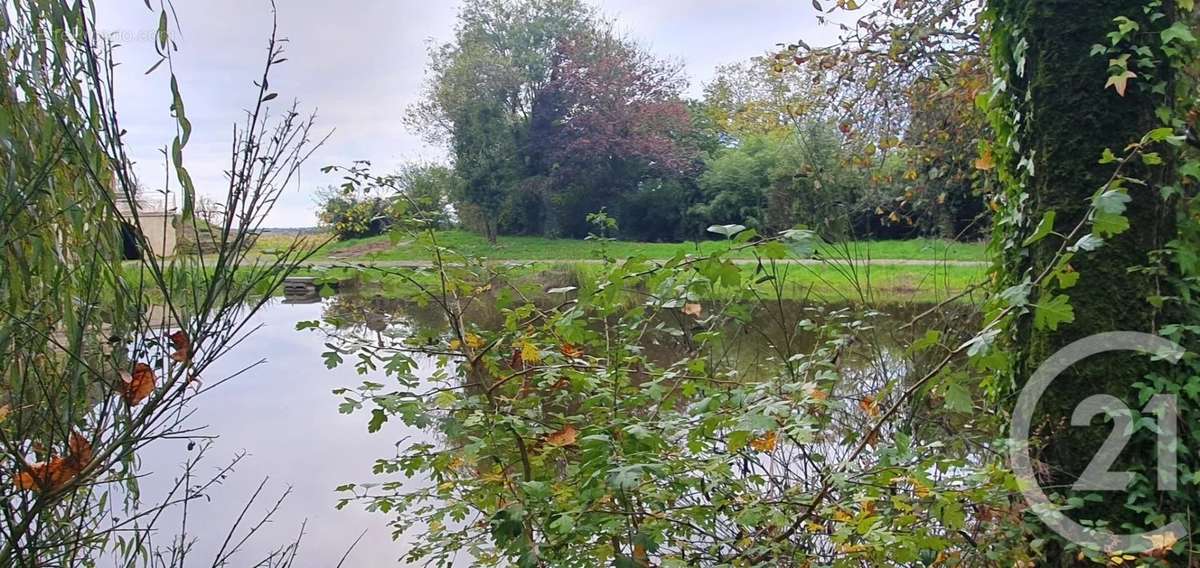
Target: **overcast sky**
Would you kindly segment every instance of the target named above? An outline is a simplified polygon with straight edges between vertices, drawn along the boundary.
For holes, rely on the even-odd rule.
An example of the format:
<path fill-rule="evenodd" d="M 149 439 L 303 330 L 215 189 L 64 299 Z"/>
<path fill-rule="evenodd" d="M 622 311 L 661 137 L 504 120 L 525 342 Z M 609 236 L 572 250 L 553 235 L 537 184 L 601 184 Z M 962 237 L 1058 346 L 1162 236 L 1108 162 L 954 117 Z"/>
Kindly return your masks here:
<path fill-rule="evenodd" d="M 286 189 L 267 225 L 281 228 L 315 225 L 313 193 L 337 178 L 319 173 L 321 166 L 363 159 L 372 161 L 378 172 L 389 172 L 408 159 L 444 159 L 444 149 L 428 145 L 401 123 L 406 108 L 418 99 L 425 76 L 427 42 L 451 40 L 458 2 L 447 0 L 277 0 L 280 35 L 288 39 L 287 60 L 272 77 L 271 88 L 279 93 L 277 107 L 295 97 L 305 111 L 317 110 L 320 131 L 334 131 L 332 138 L 303 169 L 298 183 Z M 184 157 L 200 193 L 216 197 L 224 194 L 223 168 L 228 161 L 232 124 L 241 120 L 257 89 L 251 83 L 260 75 L 270 23 L 270 4 L 265 0 L 175 0 L 181 29 L 175 67 L 194 132 Z M 716 66 L 764 54 L 777 43 L 802 38 L 814 44 L 834 37 L 834 30 L 817 25 L 811 2 L 796 0 L 595 0 L 595 4 L 626 33 L 661 57 L 682 60 L 690 80 L 689 94 L 698 95 Z M 143 72 L 157 60 L 152 42 L 157 19 L 140 0 L 97 0 L 99 28 L 118 39 L 117 101 L 131 153 L 143 184 L 151 189 L 162 188 L 163 170 L 159 149 L 170 143 L 174 130 L 168 84 L 163 68 L 148 76 Z"/>

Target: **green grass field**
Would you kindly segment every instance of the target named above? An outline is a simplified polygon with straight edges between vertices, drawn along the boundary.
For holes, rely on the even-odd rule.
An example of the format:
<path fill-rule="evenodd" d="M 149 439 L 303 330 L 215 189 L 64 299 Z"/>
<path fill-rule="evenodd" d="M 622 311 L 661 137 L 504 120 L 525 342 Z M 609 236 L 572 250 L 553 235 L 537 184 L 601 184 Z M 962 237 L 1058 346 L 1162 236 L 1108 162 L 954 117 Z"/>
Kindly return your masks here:
<path fill-rule="evenodd" d="M 597 243 L 583 240 L 515 236 L 501 237 L 494 247 L 480 236 L 470 232 L 453 230 L 438 232 L 438 244 L 469 256 L 485 257 L 496 260 L 575 260 L 596 258 Z M 983 243 L 963 243 L 933 239 L 918 239 L 902 241 L 861 241 L 823 245 L 818 251 L 825 257 L 839 258 L 894 260 L 900 259 L 940 261 L 982 261 L 986 259 Z M 410 240 L 403 240 L 393 245 L 389 236 L 330 243 L 317 253 L 316 259 L 417 261 L 429 259 L 428 248 Z M 616 241 L 608 243 L 610 254 L 618 258 L 641 255 L 651 258 L 670 258 L 681 250 L 695 254 L 710 253 L 726 245 L 717 241 L 678 243 L 649 243 Z M 742 252 L 739 256 L 750 257 L 750 252 Z"/>

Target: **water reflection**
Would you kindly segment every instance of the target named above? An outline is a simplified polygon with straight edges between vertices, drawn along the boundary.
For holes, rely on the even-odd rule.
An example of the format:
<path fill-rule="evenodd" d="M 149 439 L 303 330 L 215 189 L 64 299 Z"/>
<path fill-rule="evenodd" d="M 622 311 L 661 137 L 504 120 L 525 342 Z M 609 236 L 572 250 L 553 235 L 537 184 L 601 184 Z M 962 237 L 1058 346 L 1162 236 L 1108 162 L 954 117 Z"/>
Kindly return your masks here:
<path fill-rule="evenodd" d="M 395 456 L 397 440 L 432 440 L 432 434 L 405 427 L 400 421 L 388 421 L 380 432 L 368 435 L 364 414 L 338 414 L 339 399 L 330 391 L 366 380 L 389 383 L 381 370 L 361 372 L 353 363 L 327 369 L 322 358 L 328 338 L 320 333 L 294 331 L 296 322 L 319 319 L 364 341 L 377 342 L 403 338 L 433 341 L 446 330 L 440 309 L 397 299 L 347 295 L 316 302 L 309 296 L 297 295 L 264 307 L 253 323 L 263 326 L 250 339 L 209 369 L 207 380 L 217 380 L 263 358 L 266 364 L 193 400 L 192 425 L 210 425 L 203 434 L 219 436 L 199 475 L 216 471 L 241 450 L 249 453 L 232 476 L 210 493 L 211 500 L 194 501 L 188 513 L 188 533 L 198 539 L 192 558 L 211 561 L 244 504 L 265 476 L 271 479 L 253 519 L 290 485 L 293 493 L 275 516 L 232 561 L 232 565 L 251 565 L 294 538 L 307 519 L 297 566 L 334 566 L 361 532 L 367 532 L 347 560 L 345 566 L 395 565 L 410 547 L 413 530 L 393 541 L 392 516 L 363 510 L 358 502 L 336 511 L 339 484 L 380 480 L 370 474 L 376 459 Z M 747 315 L 755 322 L 726 347 L 741 372 L 753 374 L 758 366 L 778 369 L 772 344 L 789 344 L 788 352 L 807 351 L 817 343 L 814 335 L 801 333 L 789 337 L 805 319 L 824 321 L 840 318 L 857 327 L 863 340 L 847 339 L 845 358 L 838 364 L 848 389 L 831 395 L 848 400 L 845 414 L 834 418 L 847 431 L 862 426 L 851 422 L 860 416 L 851 402 L 876 391 L 886 382 L 920 373 L 920 362 L 900 353 L 918 332 L 904 326 L 922 307 L 896 309 L 891 315 L 869 314 L 867 321 L 848 321 L 860 315 L 852 311 L 790 304 L 778 306 L 778 314 L 767 311 Z M 167 440 L 151 445 L 142 453 L 143 471 L 153 473 L 142 486 L 148 499 L 163 495 L 179 472 L 189 442 Z M 649 338 L 644 348 L 651 359 L 667 363 L 693 348 L 688 333 L 662 333 Z M 493 305 L 481 304 L 471 315 L 472 322 L 483 327 L 500 324 L 500 315 Z M 973 322 L 947 311 L 949 320 L 927 324 L 944 329 L 974 329 Z M 169 536 L 180 521 L 178 509 L 159 526 Z M 819 438 L 815 441 L 830 458 L 842 453 Z M 803 464 L 808 460 L 785 456 L 784 463 Z M 688 325 L 687 318 L 678 318 L 666 327 Z"/>
<path fill-rule="evenodd" d="M 231 561 L 230 565 L 253 565 L 275 549 L 296 538 L 305 519 L 307 523 L 296 566 L 334 566 L 362 531 L 368 531 L 346 561 L 345 566 L 396 565 L 405 547 L 403 542 L 393 542 L 386 516 L 365 511 L 353 505 L 337 512 L 335 486 L 367 478 L 375 459 L 394 454 L 394 441 L 415 433 L 398 424 L 386 424 L 382 432 L 368 436 L 362 416 L 340 415 L 331 389 L 363 380 L 351 366 L 327 370 L 322 362 L 323 338 L 317 334 L 295 332 L 296 322 L 321 318 L 325 305 L 271 303 L 252 322 L 263 326 L 248 341 L 218 361 L 207 373 L 209 380 L 216 380 L 262 358 L 267 363 L 194 399 L 191 425 L 209 425 L 201 434 L 219 436 L 196 477 L 211 475 L 243 449 L 247 454 L 234 474 L 209 493 L 211 500 L 194 500 L 188 510 L 188 534 L 198 539 L 190 557 L 210 563 L 247 499 L 265 476 L 271 478 L 262 498 L 247 518 L 255 521 L 289 485 L 293 491 L 274 518 Z M 187 440 L 162 440 L 142 450 L 143 473 L 150 474 L 141 485 L 146 499 L 164 496 L 174 478 L 182 473 L 182 457 L 188 453 Z M 158 546 L 166 545 L 181 520 L 178 508 L 159 524 Z"/>

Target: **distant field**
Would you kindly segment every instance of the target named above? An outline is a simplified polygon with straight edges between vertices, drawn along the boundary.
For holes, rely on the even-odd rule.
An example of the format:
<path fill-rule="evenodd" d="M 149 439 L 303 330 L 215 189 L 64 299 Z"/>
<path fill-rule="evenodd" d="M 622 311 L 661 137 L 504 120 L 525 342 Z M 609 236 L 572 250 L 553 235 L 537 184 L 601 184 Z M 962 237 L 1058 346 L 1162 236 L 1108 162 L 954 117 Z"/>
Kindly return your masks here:
<path fill-rule="evenodd" d="M 485 257 L 496 260 L 581 260 L 595 257 L 598 244 L 592 241 L 519 236 L 501 237 L 495 247 L 475 233 L 456 231 L 441 231 L 437 235 L 438 244 L 467 255 Z M 840 258 L 895 260 L 901 259 L 935 261 L 982 261 L 986 259 L 984 245 L 980 243 L 963 243 L 933 239 L 917 239 L 902 241 L 860 241 L 824 245 L 818 251 L 825 256 Z M 427 248 L 413 241 L 402 241 L 393 245 L 388 236 L 331 243 L 318 252 L 316 259 L 344 259 L 409 261 L 428 260 L 429 254 Z M 726 245 L 716 241 L 680 243 L 649 243 L 617 241 L 608 244 L 610 252 L 615 257 L 642 255 L 652 258 L 670 258 L 680 250 L 694 254 L 707 254 Z M 280 245 L 284 240 L 273 237 L 265 242 L 261 240 L 256 248 L 266 248 L 267 244 Z M 320 235 L 306 235 L 306 239 L 322 239 Z M 750 253 L 741 253 L 746 258 Z"/>

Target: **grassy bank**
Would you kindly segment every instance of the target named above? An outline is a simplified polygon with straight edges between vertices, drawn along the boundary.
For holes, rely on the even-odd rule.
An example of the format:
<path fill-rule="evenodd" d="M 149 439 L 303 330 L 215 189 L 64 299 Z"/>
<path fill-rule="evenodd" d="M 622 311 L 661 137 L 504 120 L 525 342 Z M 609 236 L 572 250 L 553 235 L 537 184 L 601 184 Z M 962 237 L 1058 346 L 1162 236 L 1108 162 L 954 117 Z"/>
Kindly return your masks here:
<path fill-rule="evenodd" d="M 496 260 L 569 260 L 594 258 L 597 244 L 592 241 L 518 236 L 501 237 L 494 247 L 480 236 L 470 232 L 452 230 L 439 232 L 437 236 L 438 244 L 470 256 L 485 257 Z M 823 245 L 818 252 L 827 257 L 842 258 L 893 260 L 899 259 L 939 261 L 985 261 L 984 245 L 977 243 L 962 243 L 933 239 L 917 239 L 902 241 L 858 241 Z M 410 261 L 429 260 L 426 246 L 412 240 L 403 240 L 394 244 L 388 235 L 331 243 L 323 247 L 315 258 L 319 260 L 363 260 Z M 670 258 L 680 250 L 695 254 L 708 254 L 726 245 L 716 241 L 680 243 L 651 243 L 616 241 L 609 243 L 610 254 L 618 258 L 641 255 L 653 258 Z M 283 241 L 277 238 L 263 240 L 255 246 L 261 250 L 280 245 Z M 750 253 L 741 253 L 743 257 L 749 257 Z M 308 239 L 320 239 L 308 235 Z"/>
<path fill-rule="evenodd" d="M 954 296 L 985 279 L 986 268 L 981 266 L 894 266 L 859 266 L 853 269 L 843 265 L 790 265 L 785 267 L 783 295 L 786 299 L 805 300 L 821 303 L 889 304 L 938 302 Z M 304 269 L 297 275 L 318 277 L 329 283 L 353 283 L 343 289 L 394 297 L 417 296 L 420 287 L 436 290 L 439 283 L 436 273 L 427 268 L 389 267 L 377 269 L 321 267 Z M 586 290 L 593 286 L 604 267 L 593 263 L 559 263 L 531 262 L 512 269 L 508 276 L 529 286 L 527 292 L 535 294 L 540 290 L 573 285 Z M 757 278 L 754 265 L 745 265 L 740 268 L 745 279 Z M 719 288 L 710 300 L 728 299 Z M 770 296 L 769 284 L 759 285 L 763 293 Z M 962 301 L 972 301 L 969 295 Z"/>

